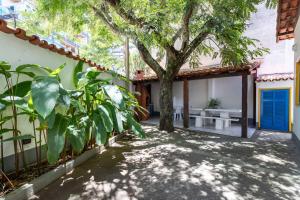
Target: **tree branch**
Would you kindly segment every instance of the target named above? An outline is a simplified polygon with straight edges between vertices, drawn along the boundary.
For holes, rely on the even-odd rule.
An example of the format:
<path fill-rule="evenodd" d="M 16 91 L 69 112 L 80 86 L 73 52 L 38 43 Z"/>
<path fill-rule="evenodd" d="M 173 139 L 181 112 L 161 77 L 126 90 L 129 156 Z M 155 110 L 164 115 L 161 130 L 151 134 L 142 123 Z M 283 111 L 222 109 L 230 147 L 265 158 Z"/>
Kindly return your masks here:
<path fill-rule="evenodd" d="M 149 65 L 155 72 L 160 78 L 163 75 L 164 71 L 162 67 L 160 65 L 152 56 L 148 50 L 143 43 L 138 40 L 136 40 L 135 43 L 136 46 L 139 51 L 140 54 L 145 63 Z"/>
<path fill-rule="evenodd" d="M 182 40 L 181 51 L 185 51 L 189 42 L 190 36 L 189 26 L 190 20 L 192 16 L 194 10 L 196 6 L 196 4 L 194 0 L 188 0 L 186 4 L 185 11 L 185 12 L 182 19 Z"/>
<path fill-rule="evenodd" d="M 135 33 L 127 31 L 118 26 L 117 24 L 113 22 L 110 16 L 108 15 L 106 5 L 101 5 L 100 9 L 96 8 L 95 6 L 91 6 L 94 11 L 99 18 L 115 33 L 119 35 L 126 36 L 133 39 L 135 42 L 141 56 L 145 63 L 149 65 L 156 73 L 158 76 L 162 76 L 162 75 L 164 71 L 162 67 L 160 65 L 152 56 L 148 50 L 142 42 L 140 41 Z"/>
<path fill-rule="evenodd" d="M 115 34 L 119 35 L 126 36 L 135 40 L 137 36 L 133 33 L 128 31 L 126 31 L 117 25 L 108 14 L 107 11 L 107 7 L 105 5 L 101 5 L 100 8 L 96 8 L 96 7 L 91 5 L 91 6 L 94 11 L 96 15 L 97 16 L 112 30 Z"/>
<path fill-rule="evenodd" d="M 195 49 L 196 48 L 204 41 L 211 32 L 212 27 L 213 29 L 213 24 L 214 24 L 213 20 L 209 20 L 202 26 L 202 30 L 204 30 L 198 34 L 189 45 L 188 45 L 183 53 L 183 60 L 186 61 L 186 60 L 191 54 Z"/>
<path fill-rule="evenodd" d="M 130 24 L 136 26 L 141 29 L 145 28 L 149 33 L 150 31 L 156 36 L 154 37 L 160 45 L 168 51 L 170 51 L 175 57 L 178 52 L 174 47 L 169 44 L 156 28 L 156 27 L 147 22 L 142 18 L 137 18 L 139 17 L 135 16 L 133 12 L 128 12 L 124 9 L 121 7 L 120 2 L 119 0 L 105 0 L 105 2 L 111 6 L 116 12 L 119 16 L 125 20 Z"/>

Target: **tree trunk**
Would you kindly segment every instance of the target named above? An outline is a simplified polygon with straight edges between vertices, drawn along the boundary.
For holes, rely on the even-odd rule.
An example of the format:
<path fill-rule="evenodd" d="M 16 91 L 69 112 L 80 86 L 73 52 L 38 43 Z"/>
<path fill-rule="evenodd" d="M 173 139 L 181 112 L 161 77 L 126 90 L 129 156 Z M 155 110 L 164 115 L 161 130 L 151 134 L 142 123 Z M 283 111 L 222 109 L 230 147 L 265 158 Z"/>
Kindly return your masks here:
<path fill-rule="evenodd" d="M 167 78 L 165 77 L 160 80 L 160 124 L 159 126 L 160 130 L 164 130 L 170 132 L 174 131 L 173 120 L 173 87 L 172 89 L 173 83 L 173 79 L 170 77 Z"/>

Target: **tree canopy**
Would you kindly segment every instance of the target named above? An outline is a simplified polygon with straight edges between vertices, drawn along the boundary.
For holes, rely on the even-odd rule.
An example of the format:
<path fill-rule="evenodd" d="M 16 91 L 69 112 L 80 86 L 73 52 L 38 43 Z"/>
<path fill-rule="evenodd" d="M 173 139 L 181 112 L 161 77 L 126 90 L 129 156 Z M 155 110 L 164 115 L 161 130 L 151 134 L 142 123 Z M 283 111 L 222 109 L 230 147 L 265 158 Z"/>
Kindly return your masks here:
<path fill-rule="evenodd" d="M 160 80 L 160 130 L 174 131 L 172 114 L 173 110 L 172 90 L 173 80 L 182 66 L 189 61 L 196 63 L 200 62 L 196 58 L 203 56 L 209 56 L 213 59 L 220 58 L 221 64 L 237 66 L 247 63 L 257 57 L 262 57 L 267 50 L 260 45 L 259 41 L 247 37 L 244 33 L 248 26 L 248 22 L 252 13 L 257 12 L 257 6 L 263 3 L 270 7 L 276 6 L 276 0 L 79 0 L 75 1 L 71 0 L 38 0 L 38 10 L 47 17 L 57 22 L 62 22 L 65 27 L 71 27 L 75 30 L 81 30 L 87 28 L 96 33 L 103 31 L 99 27 L 108 29 L 107 33 L 112 33 L 117 37 L 129 37 L 135 44 L 143 61 L 155 72 Z M 162 52 L 162 56 L 153 53 L 156 52 Z M 160 62 L 163 57 L 165 62 Z"/>
<path fill-rule="evenodd" d="M 48 19 L 52 19 L 55 24 L 60 23 L 62 27 L 73 32 L 79 32 L 87 29 L 94 35 L 98 35 L 97 40 L 99 43 L 94 44 L 95 48 L 103 43 L 99 38 L 110 42 L 115 41 L 120 35 L 129 37 L 140 46 L 140 49 L 144 48 L 149 49 L 153 47 L 166 50 L 171 54 L 181 54 L 183 62 L 187 61 L 192 54 L 202 55 L 207 53 L 213 57 L 220 56 L 224 64 L 240 64 L 261 55 L 265 49 L 257 47 L 257 41 L 251 39 L 242 35 L 247 27 L 247 21 L 252 13 L 256 11 L 256 5 L 266 2 L 269 7 L 275 5 L 275 0 L 196 0 L 104 0 L 100 1 L 90 0 L 89 1 L 81 0 L 76 1 L 70 0 L 38 0 L 38 11 Z M 175 41 L 179 38 L 181 39 L 180 49 L 175 47 Z"/>

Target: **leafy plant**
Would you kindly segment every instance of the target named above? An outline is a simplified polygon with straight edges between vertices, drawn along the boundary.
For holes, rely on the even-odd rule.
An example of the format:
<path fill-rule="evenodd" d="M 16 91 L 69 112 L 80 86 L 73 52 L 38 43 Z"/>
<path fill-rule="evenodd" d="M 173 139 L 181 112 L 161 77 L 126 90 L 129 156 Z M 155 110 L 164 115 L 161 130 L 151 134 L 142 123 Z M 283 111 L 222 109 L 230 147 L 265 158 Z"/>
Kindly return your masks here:
<path fill-rule="evenodd" d="M 214 109 L 219 108 L 219 107 L 221 104 L 220 100 L 219 100 L 215 98 L 211 98 L 208 103 L 207 106 L 207 108 Z"/>
<path fill-rule="evenodd" d="M 115 79 L 128 81 L 116 73 L 109 71 L 104 72 L 93 69 L 89 69 L 83 72 L 83 63 L 79 62 L 75 67 L 72 79 L 76 89 L 69 90 L 65 89 L 61 83 L 59 75 L 65 65 L 60 66 L 54 70 L 36 65 L 22 65 L 17 67 L 16 70 L 11 70 L 11 66 L 5 62 L 0 62 L 0 74 L 4 76 L 7 84 L 6 89 L 0 96 L 0 136 L 8 133 L 12 133 L 12 137 L 5 139 L 1 139 L 1 143 L 10 141 L 14 142 L 16 169 L 17 176 L 19 169 L 19 149 L 22 154 L 24 166 L 26 166 L 24 151 L 22 139 L 34 139 L 35 145 L 37 166 L 40 174 L 40 165 L 42 161 L 42 138 L 44 139 L 47 151 L 47 159 L 50 164 L 55 164 L 60 159 L 66 160 L 67 152 L 79 154 L 86 149 L 99 145 L 105 144 L 110 136 L 130 129 L 135 134 L 140 137 L 145 136 L 140 124 L 134 119 L 135 109 L 141 109 L 135 97 L 126 89 L 113 83 Z M 18 127 L 18 115 L 26 115 L 32 125 L 32 134 L 22 134 Z M 13 126 L 5 129 L 3 125 L 11 120 Z M 18 82 L 20 75 L 27 77 L 26 81 Z M 11 115 L 7 115 L 5 111 L 11 108 L 12 110 Z M 112 78 L 102 78 L 104 73 L 108 74 Z M 13 79 L 17 81 L 13 85 Z M 39 126 L 36 125 L 38 120 Z M 11 77 L 18 77 L 15 79 Z"/>

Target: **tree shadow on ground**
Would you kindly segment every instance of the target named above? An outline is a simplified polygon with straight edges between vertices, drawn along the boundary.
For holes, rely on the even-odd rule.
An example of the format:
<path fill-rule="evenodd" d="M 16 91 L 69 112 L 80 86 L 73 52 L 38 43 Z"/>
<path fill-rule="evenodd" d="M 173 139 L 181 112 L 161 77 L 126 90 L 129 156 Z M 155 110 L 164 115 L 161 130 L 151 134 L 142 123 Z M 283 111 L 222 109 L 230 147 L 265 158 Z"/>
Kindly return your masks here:
<path fill-rule="evenodd" d="M 177 130 L 173 133 L 160 132 L 153 126 L 144 126 L 148 136 L 146 140 L 135 139 L 131 141 L 119 141 L 111 148 L 102 154 L 88 161 L 74 170 L 74 172 L 63 177 L 40 192 L 35 198 L 40 199 L 171 199 L 272 199 L 299 199 L 300 178 L 299 157 L 293 142 L 264 142 L 218 135 Z"/>

